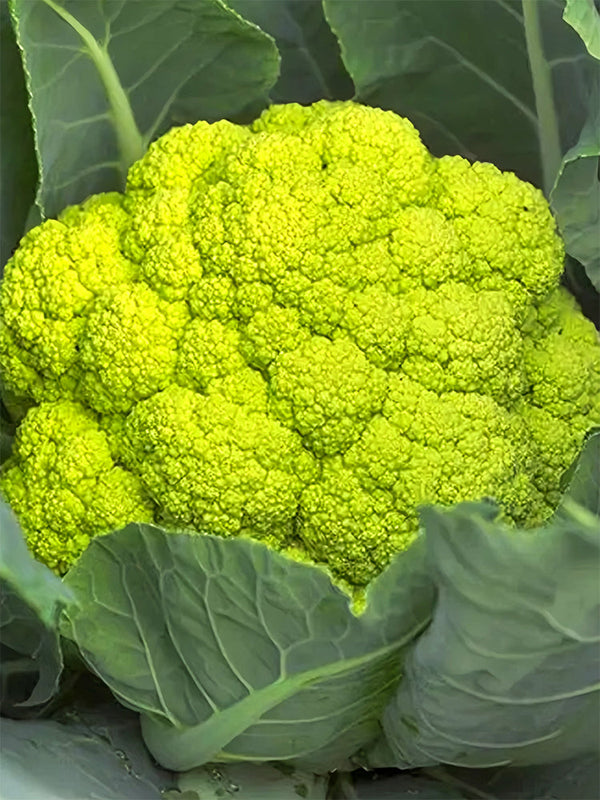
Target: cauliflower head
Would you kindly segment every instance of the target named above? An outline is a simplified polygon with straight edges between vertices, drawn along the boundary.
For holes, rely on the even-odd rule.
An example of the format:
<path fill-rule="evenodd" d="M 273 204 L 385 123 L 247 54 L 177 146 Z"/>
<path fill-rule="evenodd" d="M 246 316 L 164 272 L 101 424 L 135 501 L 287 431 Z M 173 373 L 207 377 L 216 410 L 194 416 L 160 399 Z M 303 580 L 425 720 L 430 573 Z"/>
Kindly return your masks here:
<path fill-rule="evenodd" d="M 564 251 L 545 199 L 538 190 L 489 164 L 429 155 L 412 123 L 392 113 L 350 102 L 322 102 L 273 106 L 250 126 L 202 122 L 170 130 L 130 169 L 126 192 L 95 196 L 29 232 L 7 266 L 0 294 L 0 363 L 7 391 L 30 409 L 21 423 L 14 451 L 0 476 L 0 488 L 19 516 L 34 555 L 63 573 L 95 536 L 130 522 L 154 520 L 169 527 L 255 537 L 297 559 L 325 564 L 338 581 L 364 587 L 418 533 L 417 505 L 427 502 L 449 503 L 488 496 L 497 498 L 507 519 L 528 526 L 544 520 L 558 499 L 561 475 L 574 458 L 588 428 L 600 421 L 600 346 L 594 329 L 559 285 Z"/>

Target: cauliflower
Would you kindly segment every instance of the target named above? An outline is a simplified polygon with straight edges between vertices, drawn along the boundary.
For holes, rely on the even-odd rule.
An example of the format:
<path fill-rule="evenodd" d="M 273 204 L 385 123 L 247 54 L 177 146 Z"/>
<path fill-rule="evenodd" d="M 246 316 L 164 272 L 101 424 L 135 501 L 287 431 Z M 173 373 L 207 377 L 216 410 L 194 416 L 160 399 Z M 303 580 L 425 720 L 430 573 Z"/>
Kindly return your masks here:
<path fill-rule="evenodd" d="M 575 456 L 589 427 L 600 422 L 600 348 L 595 330 L 559 285 L 564 249 L 540 191 L 489 164 L 429 155 L 412 123 L 389 112 L 349 102 L 320 102 L 306 108 L 295 104 L 273 106 L 248 128 L 224 121 L 176 127 L 149 147 L 147 154 L 130 168 L 126 193 L 99 195 L 28 232 L 7 267 L 0 295 L 0 362 L 9 395 L 31 407 L 21 423 L 13 454 L 0 475 L 0 488 L 19 516 L 34 555 L 63 573 L 94 536 L 136 520 L 230 536 L 252 536 L 298 559 L 324 564 L 341 584 L 362 588 L 418 534 L 417 505 L 428 502 L 451 503 L 493 495 L 509 521 L 533 526 L 549 515 L 559 496 L 561 475 Z"/>

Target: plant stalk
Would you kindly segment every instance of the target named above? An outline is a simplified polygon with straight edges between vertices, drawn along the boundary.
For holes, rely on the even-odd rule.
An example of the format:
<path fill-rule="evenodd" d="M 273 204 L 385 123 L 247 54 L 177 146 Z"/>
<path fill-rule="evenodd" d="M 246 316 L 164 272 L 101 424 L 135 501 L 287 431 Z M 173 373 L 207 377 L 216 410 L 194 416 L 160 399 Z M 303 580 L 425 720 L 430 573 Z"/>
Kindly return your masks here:
<path fill-rule="evenodd" d="M 117 137 L 123 181 L 131 164 L 143 156 L 146 149 L 146 141 L 139 130 L 128 98 L 106 48 L 100 45 L 88 29 L 84 26 L 58 3 L 53 0 L 43 0 L 46 4 L 68 24 L 82 39 L 89 55 L 97 70 L 104 86 L 114 121 Z"/>
<path fill-rule="evenodd" d="M 537 118 L 538 137 L 540 149 L 544 193 L 549 196 L 562 161 L 562 157 L 558 122 L 553 93 L 551 69 L 544 53 L 539 14 L 539 4 L 545 0 L 522 0 L 525 35 L 528 56 L 532 78 L 535 99 Z"/>

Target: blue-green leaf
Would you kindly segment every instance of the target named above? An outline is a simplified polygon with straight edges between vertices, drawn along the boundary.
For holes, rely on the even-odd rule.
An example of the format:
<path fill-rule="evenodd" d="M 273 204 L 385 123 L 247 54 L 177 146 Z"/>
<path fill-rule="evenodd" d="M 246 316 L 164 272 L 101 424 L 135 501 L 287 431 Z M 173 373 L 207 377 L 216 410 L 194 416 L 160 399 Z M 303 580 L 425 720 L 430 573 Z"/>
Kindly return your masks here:
<path fill-rule="evenodd" d="M 598 754 L 590 754 L 578 758 L 562 760 L 558 763 L 523 767 L 502 767 L 488 770 L 454 769 L 449 770 L 451 777 L 459 780 L 465 788 L 470 789 L 466 795 L 470 798 L 476 797 L 489 798 L 489 800 L 522 800 L 529 797 L 538 800 L 591 800 L 600 796 L 600 762 Z"/>
<path fill-rule="evenodd" d="M 564 155 L 551 194 L 551 202 L 562 235 L 565 241 L 567 252 L 583 265 L 592 284 L 600 292 L 600 65 L 596 62 L 596 74 L 589 93 L 587 118 L 577 141 Z M 590 54 L 600 60 L 600 14 L 590 0 L 578 0 L 577 4 L 569 2 L 565 10 L 564 17 L 581 36 Z"/>
<path fill-rule="evenodd" d="M 161 800 L 163 790 L 172 784 L 170 777 L 154 767 L 143 747 L 137 721 L 123 709 L 104 709 L 105 719 L 91 724 L 84 720 L 79 720 L 76 712 L 69 712 L 78 721 L 60 722 L 54 720 L 26 721 L 2 720 L 2 749 L 0 753 L 0 772 L 2 776 L 2 800 L 80 800 L 87 797 L 96 800 Z"/>
<path fill-rule="evenodd" d="M 589 53 L 597 59 L 600 59 L 600 13 L 596 5 L 593 0 L 566 0 L 565 9 L 563 13 L 564 20 L 575 29 L 584 42 Z"/>
<path fill-rule="evenodd" d="M 1 166 L 0 191 L 0 279 L 5 264 L 23 234 L 29 209 L 34 202 L 37 170 L 30 111 L 21 60 L 11 23 L 7 0 L 0 0 L 0 71 L 3 77 L 0 83 L 0 102 L 2 110 L 0 117 L 0 162 Z"/>
<path fill-rule="evenodd" d="M 530 74 L 520 3 L 497 0 L 429 0 L 425 3 L 405 0 L 324 0 L 325 14 L 340 42 L 344 62 L 355 84 L 358 99 L 371 105 L 388 108 L 410 118 L 422 134 L 425 142 L 436 155 L 455 153 L 469 158 L 493 162 L 501 168 L 513 170 L 521 177 L 539 184 L 541 177 L 535 99 Z M 573 91 L 573 114 L 580 119 L 582 111 L 577 108 L 577 91 Z M 560 53 L 568 64 L 571 54 L 567 47 Z"/>
<path fill-rule="evenodd" d="M 392 110 L 411 118 L 434 154 L 458 154 L 470 159 L 489 161 L 545 189 L 548 196 L 560 169 L 564 173 L 557 212 L 569 254 L 589 260 L 593 251 L 594 223 L 597 218 L 597 190 L 591 179 L 598 155 L 590 141 L 598 138 L 591 106 L 599 68 L 594 58 L 596 34 L 586 37 L 589 50 L 573 28 L 562 20 L 563 5 L 553 0 L 431 0 L 424 2 L 404 0 L 323 0 L 326 15 L 340 42 L 343 60 L 356 86 L 358 100 Z M 579 31 L 597 13 L 588 0 L 575 0 L 569 17 L 579 16 Z M 584 141 L 578 141 L 588 120 Z M 570 198 L 566 216 L 560 218 Z M 578 161 L 573 170 L 565 165 Z"/>
<path fill-rule="evenodd" d="M 72 594 L 48 568 L 34 560 L 29 553 L 16 519 L 6 504 L 0 500 L 0 642 L 4 651 L 0 666 L 1 698 L 2 714 L 21 715 L 29 707 L 43 705 L 51 699 L 57 690 L 63 665 L 57 630 L 59 615 L 63 607 L 73 599 Z"/>
<path fill-rule="evenodd" d="M 257 542 L 204 535 L 168 533 L 149 525 L 132 525 L 115 534 L 95 538 L 65 579 L 81 605 L 70 609 L 62 632 L 76 642 L 89 667 L 98 674 L 122 703 L 141 712 L 144 738 L 152 754 L 167 768 L 183 772 L 213 761 L 271 761 L 294 760 L 315 773 L 336 768 L 379 734 L 380 714 L 398 680 L 403 649 L 428 622 L 433 600 L 431 584 L 423 570 L 423 548 L 417 545 L 398 557 L 371 587 L 366 611 L 359 617 L 350 612 L 348 597 L 332 584 L 324 570 L 292 561 Z"/>
<path fill-rule="evenodd" d="M 51 629 L 56 627 L 59 613 L 62 608 L 73 600 L 73 595 L 60 579 L 45 566 L 33 559 L 27 548 L 19 525 L 13 513 L 5 502 L 0 499 L 0 528 L 1 534 L 0 545 L 0 576 L 34 611 L 43 625 Z"/>
<path fill-rule="evenodd" d="M 230 765 L 209 765 L 179 775 L 177 781 L 179 793 L 168 793 L 166 800 L 221 800 L 228 797 L 234 797 L 238 800 L 326 800 L 328 778 L 297 770 L 278 764 L 232 764 Z"/>
<path fill-rule="evenodd" d="M 559 515 L 564 513 L 569 514 L 569 507 L 573 508 L 573 504 L 579 505 L 600 519 L 600 428 L 594 428 L 590 432 L 578 457 L 565 476 L 566 491 L 562 502 L 557 511 Z"/>
<path fill-rule="evenodd" d="M 354 93 L 354 87 L 341 59 L 339 45 L 324 16 L 321 0 L 231 0 L 227 0 L 228 5 L 274 38 L 281 55 L 281 72 L 277 82 L 271 91 L 270 97 L 273 102 L 295 102 L 306 104 L 322 99 L 337 100 L 351 98 Z"/>
<path fill-rule="evenodd" d="M 400 772 L 394 775 L 373 773 L 367 773 L 365 777 L 359 776 L 354 787 L 355 793 L 353 797 L 357 800 L 462 800 L 466 797 L 455 787 L 446 783 L 439 782 L 412 772 Z"/>
<path fill-rule="evenodd" d="M 205 119 L 212 120 L 242 113 L 245 109 L 264 102 L 278 75 L 278 53 L 272 40 L 255 26 L 240 18 L 219 0 L 104 0 L 98 3 L 87 0 L 11 0 L 18 41 L 23 53 L 34 123 L 40 174 L 37 202 L 45 215 L 54 216 L 69 204 L 80 202 L 91 193 L 122 188 L 126 168 L 143 154 L 148 142 L 175 124 Z"/>
<path fill-rule="evenodd" d="M 472 767 L 547 763 L 597 750 L 599 745 L 600 683 L 598 679 L 600 659 L 600 519 L 574 502 L 542 529 L 518 532 L 486 517 L 476 505 L 462 504 L 447 510 L 429 507 L 422 510 L 422 522 L 426 532 L 429 568 L 438 590 L 438 602 L 430 628 L 417 641 L 407 659 L 405 677 L 384 715 L 384 727 L 399 767 L 434 764 L 441 762 Z"/>

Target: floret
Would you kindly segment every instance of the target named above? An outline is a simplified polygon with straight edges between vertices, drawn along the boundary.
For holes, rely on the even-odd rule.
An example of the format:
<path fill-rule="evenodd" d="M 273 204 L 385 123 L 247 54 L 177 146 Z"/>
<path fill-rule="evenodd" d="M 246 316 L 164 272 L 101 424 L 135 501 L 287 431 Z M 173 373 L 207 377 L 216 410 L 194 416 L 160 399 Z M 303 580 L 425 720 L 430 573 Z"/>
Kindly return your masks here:
<path fill-rule="evenodd" d="M 75 402 L 65 400 L 45 403 L 29 411 L 18 432 L 13 453 L 0 474 L 0 491 L 7 496 L 24 529 L 28 546 L 36 557 L 60 573 L 64 572 L 85 549 L 93 536 L 125 525 L 132 520 L 153 521 L 154 508 L 138 477 L 114 462 L 106 433 L 101 429 L 94 414 Z"/>
<path fill-rule="evenodd" d="M 410 309 L 411 317 L 406 336 L 406 355 L 402 363 L 402 371 L 428 388 L 439 393 L 451 391 L 486 393 L 507 406 L 521 394 L 524 385 L 522 349 L 523 341 L 516 323 L 516 315 L 509 296 L 502 292 L 482 290 L 461 283 L 447 282 L 434 291 L 417 290 L 405 299 L 405 308 Z"/>
<path fill-rule="evenodd" d="M 554 222 L 548 205 L 541 191 L 518 179 L 514 174 L 502 172 L 492 164 L 482 163 L 473 164 L 458 156 L 444 156 L 437 161 L 436 205 L 453 223 L 480 286 L 495 289 L 502 285 L 498 280 L 519 282 L 536 298 L 542 298 L 555 286 L 562 272 L 565 246 L 555 232 Z"/>
<path fill-rule="evenodd" d="M 346 579 L 352 586 L 359 587 L 367 584 L 389 563 L 394 553 L 404 550 L 414 537 L 414 526 L 408 522 L 403 512 L 397 510 L 389 492 L 376 489 L 365 489 L 354 472 L 344 466 L 340 458 L 336 457 L 324 463 L 322 479 L 308 486 L 302 494 L 298 530 L 303 547 L 313 561 L 326 564 L 334 575 Z"/>
<path fill-rule="evenodd" d="M 243 335 L 240 342 L 240 350 L 247 363 L 256 369 L 263 370 L 269 367 L 280 354 L 294 351 L 303 343 L 308 341 L 310 337 L 309 331 L 301 324 L 299 312 L 294 308 L 286 308 L 273 303 L 263 309 L 259 309 L 251 318 L 244 328 Z"/>
<path fill-rule="evenodd" d="M 126 421 L 122 455 L 124 463 L 139 476 L 166 519 L 179 525 L 190 525 L 202 530 L 215 530 L 227 536 L 246 532 L 258 537 L 267 535 L 276 536 L 283 545 L 291 533 L 300 492 L 317 474 L 317 463 L 303 447 L 299 436 L 262 413 L 231 402 L 219 395 L 205 397 L 185 388 L 174 386 L 137 405 Z"/>
<path fill-rule="evenodd" d="M 578 311 L 573 297 L 563 289 L 557 289 L 549 297 L 531 334 L 524 342 L 524 367 L 531 390 L 529 400 L 531 404 L 548 412 L 554 417 L 570 420 L 578 417 L 600 419 L 600 349 L 598 345 L 598 332 Z"/>
<path fill-rule="evenodd" d="M 35 555 L 63 573 L 92 536 L 129 521 L 144 520 L 226 536 L 253 536 L 298 560 L 322 562 L 342 586 L 363 587 L 418 535 L 417 504 L 496 497 L 507 520 L 534 525 L 549 515 L 559 496 L 561 475 L 576 455 L 588 428 L 600 422 L 600 346 L 596 332 L 558 284 L 564 251 L 547 204 L 539 190 L 488 164 L 472 164 L 459 157 L 432 158 L 409 120 L 351 102 L 320 102 L 310 106 L 274 105 L 250 126 L 203 122 L 170 130 L 130 170 L 125 195 L 100 195 L 29 232 L 8 264 L 0 293 L 0 363 L 6 388 L 27 412 L 12 459 L 2 473 L 0 488 L 20 516 Z"/>
<path fill-rule="evenodd" d="M 92 305 L 78 343 L 81 372 L 78 394 L 95 410 L 101 413 L 127 412 L 139 401 L 154 394 L 172 383 L 184 328 L 189 319 L 186 303 L 167 303 L 143 284 L 136 283 L 99 297 Z"/>
<path fill-rule="evenodd" d="M 353 341 L 371 363 L 378 367 L 394 371 L 400 368 L 406 355 L 408 332 L 412 323 L 413 311 L 402 299 L 377 287 L 370 287 L 363 292 L 348 295 L 343 314 L 336 332 L 338 336 L 346 337 Z"/>
<path fill-rule="evenodd" d="M 333 342 L 323 337 L 314 337 L 291 352 L 280 354 L 271 370 L 271 406 L 274 416 L 289 427 L 299 432 L 309 449 L 319 456 L 344 452 L 359 436 L 370 418 L 381 409 L 387 388 L 387 377 L 385 372 L 371 365 L 362 352 L 348 340 L 340 339 Z"/>
<path fill-rule="evenodd" d="M 77 378 L 78 344 L 90 309 L 97 298 L 114 289 L 129 286 L 137 277 L 138 267 L 123 254 L 120 248 L 120 237 L 128 218 L 122 197 L 115 193 L 93 197 L 81 206 L 67 209 L 58 220 L 48 220 L 27 234 L 7 267 L 0 294 L 0 361 L 9 389 L 18 395 L 30 398 L 36 402 L 75 396 Z"/>
<path fill-rule="evenodd" d="M 232 374 L 245 367 L 246 363 L 240 352 L 240 332 L 234 327 L 225 325 L 215 319 L 208 321 L 197 317 L 187 325 L 180 342 L 177 369 L 178 382 L 182 385 L 188 385 L 203 392 L 207 390 L 213 380 Z"/>

